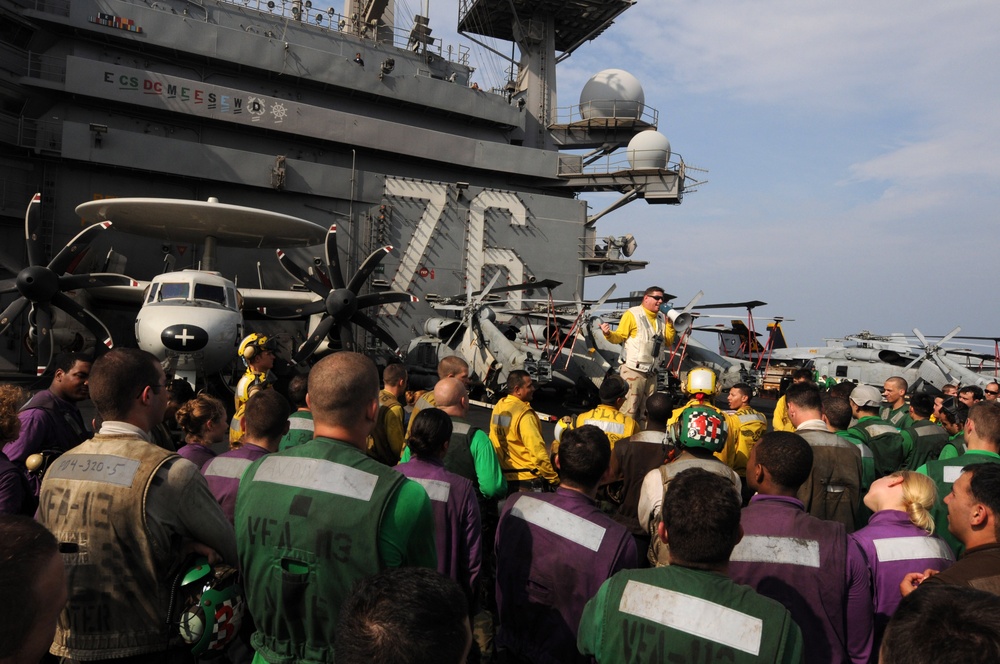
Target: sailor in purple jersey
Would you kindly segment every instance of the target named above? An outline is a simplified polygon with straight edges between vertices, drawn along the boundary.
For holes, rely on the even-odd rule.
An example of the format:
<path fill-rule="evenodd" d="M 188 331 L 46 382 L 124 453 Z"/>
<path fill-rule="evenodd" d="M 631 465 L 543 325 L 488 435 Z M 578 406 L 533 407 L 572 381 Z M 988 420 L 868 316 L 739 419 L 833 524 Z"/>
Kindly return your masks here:
<path fill-rule="evenodd" d="M 199 394 L 178 409 L 176 417 L 179 426 L 184 434 L 185 444 L 176 451 L 179 455 L 195 464 L 200 470 L 207 462 L 215 457 L 216 453 L 210 449 L 211 445 L 224 441 L 228 435 L 225 407 L 219 399 L 206 394 Z"/>
<path fill-rule="evenodd" d="M 475 599 L 482 558 L 482 533 L 479 507 L 474 486 L 470 480 L 445 470 L 443 461 L 452 433 L 452 420 L 448 414 L 435 408 L 422 409 L 413 420 L 407 444 L 413 455 L 410 460 L 395 467 L 399 472 L 422 485 L 430 498 L 435 520 L 435 540 L 438 560 L 437 571 L 457 581 L 469 601 L 470 612 L 476 613 Z"/>
<path fill-rule="evenodd" d="M 544 664 L 589 662 L 590 658 L 580 654 L 575 643 L 585 603 L 596 594 L 603 582 L 620 570 L 638 567 L 635 540 L 626 528 L 599 510 L 594 500 L 598 486 L 607 473 L 610 456 L 610 445 L 604 432 L 590 424 L 564 432 L 556 461 L 561 483 L 554 493 L 517 493 L 509 499 L 503 511 L 497 533 L 497 596 L 501 625 L 496 640 L 498 649 L 506 650 L 511 660 Z"/>
<path fill-rule="evenodd" d="M 867 526 L 848 536 L 861 548 L 871 573 L 874 617 L 874 634 L 873 653 L 877 653 L 887 624 L 902 600 L 899 588 L 900 581 L 909 573 L 929 569 L 945 570 L 954 562 L 954 556 L 948 544 L 939 537 L 933 536 L 934 520 L 930 512 L 936 500 L 936 489 L 933 481 L 927 476 L 911 471 L 899 471 L 874 481 L 864 499 L 865 505 L 874 512 Z"/>
<path fill-rule="evenodd" d="M 277 451 L 282 438 L 288 430 L 288 419 L 291 411 L 287 400 L 275 390 L 263 390 L 252 395 L 248 401 L 243 418 L 245 433 L 237 448 L 209 460 L 202 469 L 210 490 L 215 497 L 229 521 L 233 523 L 237 494 L 242 474 L 254 461 L 267 454 Z"/>

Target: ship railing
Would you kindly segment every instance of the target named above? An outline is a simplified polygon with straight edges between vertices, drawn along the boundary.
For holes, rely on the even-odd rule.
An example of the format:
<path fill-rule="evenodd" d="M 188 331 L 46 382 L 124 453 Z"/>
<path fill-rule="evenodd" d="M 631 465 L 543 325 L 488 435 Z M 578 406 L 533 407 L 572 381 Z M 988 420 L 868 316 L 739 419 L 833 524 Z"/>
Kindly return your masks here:
<path fill-rule="evenodd" d="M 66 72 L 66 58 L 58 56 L 44 54 L 33 52 L 28 52 L 28 77 L 43 80 L 60 83 L 65 82 Z"/>
<path fill-rule="evenodd" d="M 34 5 L 34 9 L 40 12 L 66 17 L 70 17 L 70 8 L 71 0 L 35 0 Z"/>
<path fill-rule="evenodd" d="M 584 127 L 589 126 L 645 126 L 654 128 L 658 126 L 658 110 L 637 101 L 608 99 L 610 100 L 592 100 L 584 103 L 556 109 L 556 115 L 555 124 Z"/>
<path fill-rule="evenodd" d="M 633 171 L 654 169 L 659 170 L 667 170 L 683 173 L 684 169 L 684 162 L 680 155 L 673 154 L 664 159 L 661 151 L 651 150 L 632 150 L 629 155 L 622 151 L 618 151 L 596 158 L 585 160 L 582 155 L 568 154 L 561 154 L 559 158 L 559 176 L 608 175 Z"/>
<path fill-rule="evenodd" d="M 445 46 L 440 39 L 430 39 L 425 43 L 414 44 L 411 39 L 412 31 L 408 29 L 376 24 L 369 24 L 359 18 L 357 14 L 346 16 L 337 12 L 331 6 L 325 9 L 309 0 L 220 0 L 225 3 L 318 28 L 322 30 L 337 32 L 382 44 L 387 44 L 405 50 L 414 50 L 418 48 L 422 52 L 469 67 L 470 47 L 462 45 L 457 46 L 449 45 Z"/>
<path fill-rule="evenodd" d="M 62 124 L 58 121 L 45 121 L 23 118 L 19 130 L 18 145 L 38 152 L 61 153 L 62 143 Z"/>

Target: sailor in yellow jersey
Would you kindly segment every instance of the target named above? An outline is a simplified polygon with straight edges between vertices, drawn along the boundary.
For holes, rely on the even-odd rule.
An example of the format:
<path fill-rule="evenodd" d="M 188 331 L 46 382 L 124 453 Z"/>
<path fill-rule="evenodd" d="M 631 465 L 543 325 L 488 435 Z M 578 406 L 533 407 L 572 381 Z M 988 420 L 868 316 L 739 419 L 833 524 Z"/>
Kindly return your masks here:
<path fill-rule="evenodd" d="M 785 396 L 782 394 L 775 406 L 772 422 L 772 427 L 774 431 L 783 431 L 794 432 L 795 428 L 788 416 L 788 410 Z M 792 382 L 793 384 L 813 381 L 812 372 L 805 369 L 798 369 L 792 373 Z"/>
<path fill-rule="evenodd" d="M 529 404 L 537 387 L 528 373 L 520 369 L 509 372 L 507 384 L 507 395 L 497 403 L 492 412 L 490 428 L 490 436 L 510 491 L 541 491 L 559 484 L 559 478 L 551 463 L 541 431 L 540 420 Z"/>
<path fill-rule="evenodd" d="M 764 414 L 752 408 L 749 403 L 753 395 L 753 388 L 745 383 L 737 383 L 730 388 L 727 399 L 730 408 L 740 420 L 739 441 L 733 469 L 745 480 L 746 463 L 755 444 L 767 430 L 767 419 Z"/>
<path fill-rule="evenodd" d="M 230 424 L 229 439 L 231 443 L 240 441 L 244 434 L 243 424 L 242 420 L 247 401 L 257 391 L 271 387 L 274 381 L 271 371 L 275 357 L 275 344 L 273 339 L 258 333 L 252 333 L 242 340 L 238 352 L 246 367 L 246 372 L 237 384 L 234 397 L 235 401 L 235 412 Z"/>
<path fill-rule="evenodd" d="M 578 428 L 585 425 L 597 426 L 607 435 L 612 450 L 619 439 L 631 437 L 641 430 L 635 419 L 628 415 L 621 412 L 620 409 L 628 393 L 629 387 L 625 380 L 617 375 L 610 375 L 602 382 L 599 392 L 601 404 L 589 411 L 582 413 L 573 420 L 564 417 L 562 422 L 569 421 L 564 428 Z M 550 458 L 554 457 L 557 453 L 560 440 L 558 436 L 552 446 Z"/>
<path fill-rule="evenodd" d="M 673 344 L 676 334 L 672 324 L 660 310 L 664 297 L 664 289 L 653 285 L 645 290 L 641 305 L 629 309 L 622 315 L 617 328 L 613 331 L 608 323 L 602 323 L 600 327 L 606 339 L 612 343 L 624 345 L 618 373 L 629 383 L 629 393 L 621 408 L 622 412 L 634 418 L 644 412 L 644 400 L 656 391 L 656 369 L 665 350 Z"/>
<path fill-rule="evenodd" d="M 715 406 L 712 402 L 712 398 L 716 391 L 716 377 L 714 372 L 706 367 L 695 367 L 688 372 L 684 390 L 690 395 L 689 401 L 674 410 L 671 418 L 668 423 L 668 427 L 674 425 L 680 418 L 681 414 L 686 408 L 694 406 L 704 406 L 719 413 L 725 419 L 727 431 L 725 446 L 719 451 L 715 452 L 715 457 L 734 470 L 741 463 L 745 473 L 746 459 L 740 460 L 738 455 L 739 443 L 740 420 L 737 416 L 729 414 Z"/>

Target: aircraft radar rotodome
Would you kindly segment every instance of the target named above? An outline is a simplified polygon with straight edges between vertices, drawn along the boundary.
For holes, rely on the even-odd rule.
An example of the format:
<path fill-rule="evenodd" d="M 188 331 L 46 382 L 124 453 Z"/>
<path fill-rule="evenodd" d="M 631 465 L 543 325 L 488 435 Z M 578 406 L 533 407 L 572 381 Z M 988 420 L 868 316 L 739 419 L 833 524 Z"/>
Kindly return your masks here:
<path fill-rule="evenodd" d="M 627 157 L 632 169 L 666 169 L 671 153 L 669 140 L 662 134 L 654 130 L 647 130 L 639 133 L 630 140 L 627 149 Z"/>
<path fill-rule="evenodd" d="M 606 69 L 592 76 L 584 86 L 580 96 L 580 108 L 582 117 L 586 119 L 599 118 L 641 119 L 644 109 L 644 91 L 638 79 L 628 72 L 620 69 Z"/>

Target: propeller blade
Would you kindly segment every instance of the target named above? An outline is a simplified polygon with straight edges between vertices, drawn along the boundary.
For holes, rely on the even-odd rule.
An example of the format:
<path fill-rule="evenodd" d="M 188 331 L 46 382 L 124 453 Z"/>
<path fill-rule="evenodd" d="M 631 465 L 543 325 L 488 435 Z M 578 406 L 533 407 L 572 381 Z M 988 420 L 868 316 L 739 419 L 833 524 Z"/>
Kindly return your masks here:
<path fill-rule="evenodd" d="M 138 287 L 138 281 L 127 276 L 113 273 L 87 273 L 89 274 L 71 275 L 64 275 L 59 277 L 59 286 L 61 291 L 68 291 L 93 287 L 116 286 L 123 286 Z"/>
<path fill-rule="evenodd" d="M 60 291 L 52 297 L 51 303 L 72 316 L 87 328 L 99 343 L 110 349 L 114 346 L 111 333 L 102 322 L 91 312 Z"/>
<path fill-rule="evenodd" d="M 24 310 L 28 306 L 29 302 L 25 297 L 21 296 L 14 300 L 0 315 L 0 334 L 6 333 L 12 321 L 18 317 Z"/>
<path fill-rule="evenodd" d="M 951 339 L 962 330 L 960 326 L 956 326 L 955 328 L 946 335 L 939 341 L 937 345 L 940 346 L 947 342 Z"/>
<path fill-rule="evenodd" d="M 489 295 L 493 288 L 493 287 L 500 277 L 501 273 L 497 271 L 485 289 L 471 294 L 476 298 L 470 304 L 470 310 L 475 310 L 485 299 Z"/>
<path fill-rule="evenodd" d="M 296 363 L 302 363 L 309 358 L 323 340 L 327 337 L 334 322 L 333 316 L 324 316 L 313 332 L 309 336 L 298 348 L 293 355 L 293 361 Z"/>
<path fill-rule="evenodd" d="M 329 294 L 330 290 L 317 279 L 304 270 L 280 249 L 276 249 L 276 254 L 280 264 L 286 271 L 291 276 L 299 281 L 309 290 L 320 297 L 324 298 Z"/>
<path fill-rule="evenodd" d="M 929 344 L 924 336 L 917 328 L 913 328 L 914 335 L 918 338 L 925 350 L 929 348 Z"/>
<path fill-rule="evenodd" d="M 745 308 L 752 309 L 760 306 L 764 306 L 768 303 L 757 300 L 752 301 L 708 304 L 696 306 L 699 309 L 708 309 L 731 308 Z"/>
<path fill-rule="evenodd" d="M 337 225 L 334 224 L 330 226 L 326 239 L 325 250 L 325 254 L 328 272 L 331 282 L 336 289 L 345 288 L 345 282 L 339 262 L 339 253 L 337 241 Z"/>
<path fill-rule="evenodd" d="M 592 308 L 598 308 L 602 306 L 610 297 L 614 292 L 616 288 L 616 284 L 612 284 L 610 288 L 592 305 Z"/>
<path fill-rule="evenodd" d="M 389 332 L 376 323 L 373 319 L 358 310 L 351 318 L 351 322 L 366 330 L 388 346 L 393 352 L 398 352 L 399 345 Z"/>
<path fill-rule="evenodd" d="M 0 281 L 0 295 L 6 295 L 18 292 L 15 279 L 7 279 Z"/>
<path fill-rule="evenodd" d="M 41 193 L 36 193 L 32 198 L 26 210 L 25 219 L 25 237 L 27 252 L 28 266 L 45 265 L 45 254 L 41 239 Z"/>
<path fill-rule="evenodd" d="M 704 293 L 701 289 L 695 295 L 684 308 L 681 313 L 688 313 L 697 303 L 703 297 Z"/>
<path fill-rule="evenodd" d="M 54 340 L 51 331 L 51 323 L 52 317 L 50 309 L 46 306 L 36 305 L 33 309 L 34 315 L 35 349 L 37 369 L 37 376 L 43 375 L 47 369 L 54 353 Z"/>
<path fill-rule="evenodd" d="M 296 307 L 261 307 L 257 310 L 262 314 L 270 318 L 280 318 L 285 319 L 306 317 L 324 312 L 326 308 L 325 300 L 319 300 Z"/>
<path fill-rule="evenodd" d="M 387 292 L 368 294 L 357 297 L 358 308 L 364 308 L 392 303 L 405 303 L 403 302 L 415 303 L 419 301 L 417 297 L 404 292 L 392 291 Z"/>
<path fill-rule="evenodd" d="M 62 275 L 76 258 L 88 249 L 90 245 L 100 232 L 113 226 L 110 220 L 90 225 L 79 233 L 49 262 L 48 267 L 57 275 Z"/>
<path fill-rule="evenodd" d="M 373 252 L 365 260 L 347 285 L 347 289 L 357 294 L 364 283 L 386 255 L 392 252 L 393 247 L 387 245 Z"/>
<path fill-rule="evenodd" d="M 515 284 L 492 289 L 487 289 L 490 293 L 495 294 L 540 288 L 553 289 L 562 284 L 562 282 L 551 280 L 544 280 L 530 283 Z"/>
<path fill-rule="evenodd" d="M 352 331 L 346 324 L 338 324 L 338 333 L 342 350 L 355 351 L 355 343 Z"/>

